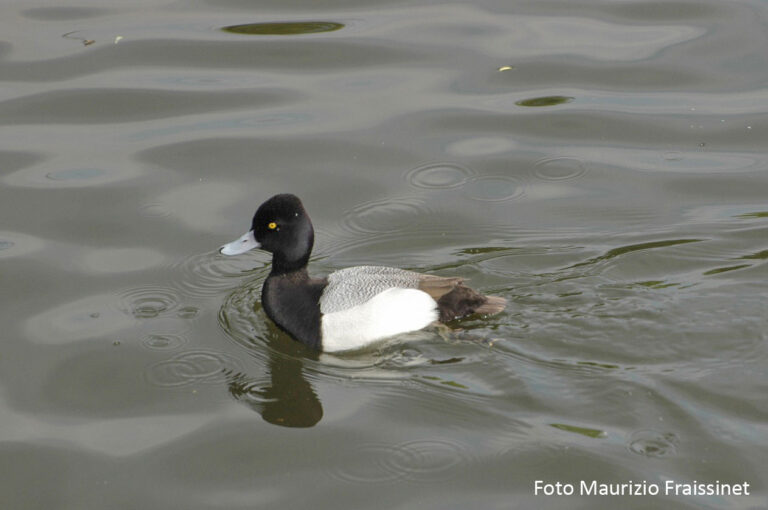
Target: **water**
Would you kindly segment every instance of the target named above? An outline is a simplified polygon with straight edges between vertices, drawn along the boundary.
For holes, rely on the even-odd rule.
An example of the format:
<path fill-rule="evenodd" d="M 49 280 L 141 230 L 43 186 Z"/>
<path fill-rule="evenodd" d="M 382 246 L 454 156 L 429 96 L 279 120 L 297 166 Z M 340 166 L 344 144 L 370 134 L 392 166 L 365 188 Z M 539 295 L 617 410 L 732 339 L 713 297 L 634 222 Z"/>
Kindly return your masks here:
<path fill-rule="evenodd" d="M 511 2 L 438 3 L 199 0 L 192 2 L 85 2 L 13 2 L 2 7 L 0 53 L 0 314 L 3 348 L 0 358 L 0 457 L 4 508 L 398 508 L 766 508 L 768 436 L 768 299 L 768 204 L 766 4 L 762 2 Z M 510 300 L 506 313 L 410 334 L 351 355 L 318 355 L 284 337 L 265 317 L 258 294 L 270 262 L 263 252 L 225 259 L 215 249 L 244 232 L 256 205 L 277 191 L 301 195 L 318 230 L 311 271 L 319 275 L 352 264 L 380 264 L 469 279 L 474 287 Z M 551 484 L 640 483 L 750 483 L 750 495 L 535 496 L 536 481 Z"/>

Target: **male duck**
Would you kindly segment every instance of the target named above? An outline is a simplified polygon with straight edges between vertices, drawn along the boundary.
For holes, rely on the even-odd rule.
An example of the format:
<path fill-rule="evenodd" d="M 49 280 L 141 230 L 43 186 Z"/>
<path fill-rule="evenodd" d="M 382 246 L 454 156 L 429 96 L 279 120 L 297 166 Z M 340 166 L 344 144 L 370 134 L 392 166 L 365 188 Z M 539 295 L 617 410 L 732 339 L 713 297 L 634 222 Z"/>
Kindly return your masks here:
<path fill-rule="evenodd" d="M 460 277 L 441 277 L 388 267 L 358 266 L 337 271 L 324 278 L 310 278 L 307 267 L 314 240 L 313 226 L 299 198 L 291 194 L 278 194 L 260 205 L 253 218 L 251 230 L 235 241 L 221 247 L 220 252 L 225 255 L 237 255 L 257 247 L 273 254 L 271 271 L 262 287 L 262 303 L 267 314 L 277 326 L 297 340 L 311 347 L 328 352 L 344 351 L 359 348 L 386 337 L 421 329 L 437 320 L 445 322 L 475 313 L 492 314 L 500 312 L 505 308 L 506 300 L 500 297 L 483 295 L 463 285 Z"/>

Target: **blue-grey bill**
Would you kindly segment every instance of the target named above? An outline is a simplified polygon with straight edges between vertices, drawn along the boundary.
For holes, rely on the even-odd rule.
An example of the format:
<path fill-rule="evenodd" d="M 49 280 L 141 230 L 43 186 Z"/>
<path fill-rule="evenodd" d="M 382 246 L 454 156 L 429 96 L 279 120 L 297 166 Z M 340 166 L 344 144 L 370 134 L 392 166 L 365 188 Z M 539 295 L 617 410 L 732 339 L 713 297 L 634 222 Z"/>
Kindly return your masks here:
<path fill-rule="evenodd" d="M 255 248 L 260 248 L 260 244 L 255 239 L 253 231 L 251 230 L 233 242 L 223 245 L 219 250 L 221 254 L 228 255 L 238 255 Z"/>

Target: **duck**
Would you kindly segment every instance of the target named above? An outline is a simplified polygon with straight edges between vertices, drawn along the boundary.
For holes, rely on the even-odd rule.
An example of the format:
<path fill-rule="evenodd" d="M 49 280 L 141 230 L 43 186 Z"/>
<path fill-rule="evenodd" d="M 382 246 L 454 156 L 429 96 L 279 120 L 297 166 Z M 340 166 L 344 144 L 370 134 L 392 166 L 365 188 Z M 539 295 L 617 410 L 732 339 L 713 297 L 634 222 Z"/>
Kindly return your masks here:
<path fill-rule="evenodd" d="M 475 314 L 490 315 L 499 313 L 506 308 L 506 298 L 484 295 L 464 285 L 462 277 L 447 277 L 384 266 L 357 266 L 340 269 L 322 278 L 310 277 L 307 268 L 314 242 L 314 227 L 300 199 L 293 194 L 286 193 L 273 196 L 260 205 L 253 216 L 250 230 L 234 241 L 220 247 L 219 252 L 226 256 L 235 256 L 258 248 L 272 254 L 271 269 L 263 284 L 261 294 L 262 306 L 271 321 L 292 338 L 318 351 L 327 352 L 352 351 L 400 334 L 420 330 L 435 323 L 445 323 Z"/>

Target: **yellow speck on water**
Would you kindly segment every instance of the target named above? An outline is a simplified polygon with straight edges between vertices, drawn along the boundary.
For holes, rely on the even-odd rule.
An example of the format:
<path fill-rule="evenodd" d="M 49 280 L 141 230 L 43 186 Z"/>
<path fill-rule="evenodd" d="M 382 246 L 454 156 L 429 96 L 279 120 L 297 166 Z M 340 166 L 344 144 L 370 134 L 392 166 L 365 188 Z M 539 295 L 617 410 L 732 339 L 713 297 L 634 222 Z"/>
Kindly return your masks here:
<path fill-rule="evenodd" d="M 117 44 L 125 37 L 121 36 L 116 36 L 115 41 L 114 39 L 114 44 Z"/>
<path fill-rule="evenodd" d="M 498 68 L 498 71 L 502 72 L 504 71 L 508 71 L 513 69 L 513 66 L 508 66 L 502 66 Z"/>

